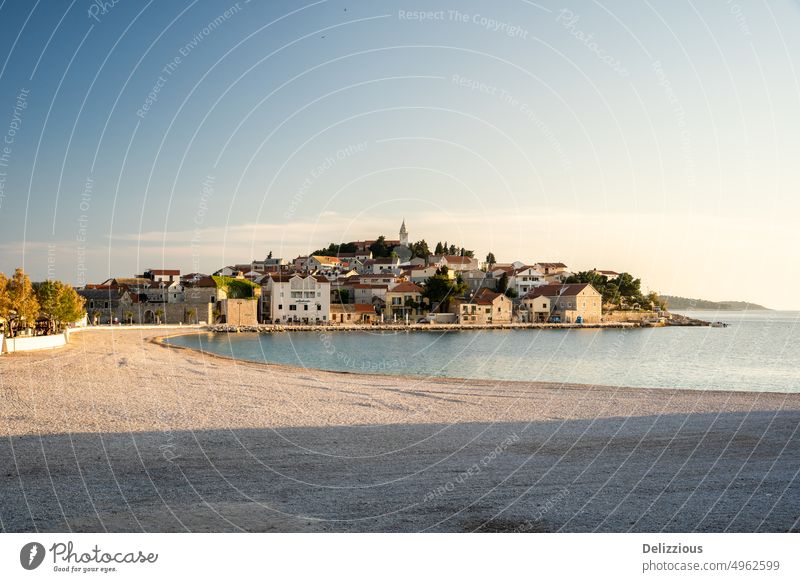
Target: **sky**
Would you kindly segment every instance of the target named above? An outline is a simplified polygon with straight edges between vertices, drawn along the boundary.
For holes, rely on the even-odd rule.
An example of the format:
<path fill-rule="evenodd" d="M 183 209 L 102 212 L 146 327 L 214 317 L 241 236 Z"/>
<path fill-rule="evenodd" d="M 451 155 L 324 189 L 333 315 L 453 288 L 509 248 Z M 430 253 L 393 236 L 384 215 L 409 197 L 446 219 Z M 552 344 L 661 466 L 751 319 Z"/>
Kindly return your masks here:
<path fill-rule="evenodd" d="M 564 1 L 559 3 L 506 0 L 500 2 L 258 1 L 117 2 L 0 0 L 0 272 L 23 266 L 33 279 L 58 278 L 78 285 L 159 267 L 204 272 L 268 255 L 292 257 L 335 242 L 396 235 L 404 218 L 412 240 L 446 241 L 507 262 L 564 261 L 573 271 L 597 268 L 634 273 L 650 291 L 716 300 L 748 300 L 779 309 L 799 309 L 800 179 L 800 3 L 795 0 L 691 2 Z"/>

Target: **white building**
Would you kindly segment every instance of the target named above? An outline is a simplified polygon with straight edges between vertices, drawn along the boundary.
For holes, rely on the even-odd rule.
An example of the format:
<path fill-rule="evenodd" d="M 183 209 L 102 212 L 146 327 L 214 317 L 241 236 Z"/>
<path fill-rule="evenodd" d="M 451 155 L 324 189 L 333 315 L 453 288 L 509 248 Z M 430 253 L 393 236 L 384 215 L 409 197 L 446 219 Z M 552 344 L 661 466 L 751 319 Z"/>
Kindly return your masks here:
<path fill-rule="evenodd" d="M 143 277 L 159 282 L 171 282 L 180 280 L 180 270 L 162 269 L 149 269 L 143 273 Z"/>
<path fill-rule="evenodd" d="M 330 314 L 330 282 L 323 277 L 303 276 L 298 274 L 290 275 L 275 275 L 270 276 L 262 287 L 262 302 L 261 317 L 262 321 L 268 320 L 277 323 L 283 323 L 291 321 L 305 323 L 328 322 Z"/>
<path fill-rule="evenodd" d="M 373 259 L 365 263 L 365 267 L 368 267 L 371 273 L 375 275 L 389 274 L 398 275 L 401 273 L 402 269 L 400 266 L 401 262 L 398 257 L 393 257 L 391 258 L 385 258 Z"/>
<path fill-rule="evenodd" d="M 508 287 L 514 289 L 518 297 L 522 297 L 535 288 L 547 284 L 547 280 L 544 274 L 533 267 L 527 266 L 526 267 L 516 270 L 513 275 L 509 277 Z"/>

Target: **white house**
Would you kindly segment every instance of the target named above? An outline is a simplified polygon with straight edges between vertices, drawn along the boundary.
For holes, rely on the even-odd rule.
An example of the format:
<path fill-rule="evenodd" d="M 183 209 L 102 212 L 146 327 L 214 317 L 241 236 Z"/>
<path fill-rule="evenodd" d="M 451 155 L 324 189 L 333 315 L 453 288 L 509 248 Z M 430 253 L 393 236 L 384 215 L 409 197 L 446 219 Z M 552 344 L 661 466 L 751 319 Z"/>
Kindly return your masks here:
<path fill-rule="evenodd" d="M 149 269 L 144 272 L 143 277 L 159 282 L 171 282 L 180 280 L 180 270 L 164 269 Z"/>
<path fill-rule="evenodd" d="M 281 275 L 275 274 L 270 276 L 262 287 L 262 302 L 261 317 L 262 321 L 268 320 L 277 323 L 293 322 L 310 323 L 328 322 L 330 314 L 330 282 L 323 277 L 303 276 L 299 274 L 289 275 Z"/>
<path fill-rule="evenodd" d="M 399 257 L 393 257 L 391 258 L 381 258 L 369 260 L 364 263 L 365 267 L 367 267 L 371 273 L 376 275 L 381 274 L 388 274 L 399 275 L 402 270 L 400 266 L 401 262 Z"/>
<path fill-rule="evenodd" d="M 541 272 L 530 266 L 527 266 L 517 270 L 509 278 L 508 287 L 515 290 L 517 296 L 521 297 L 537 287 L 547 284 L 546 276 Z"/>

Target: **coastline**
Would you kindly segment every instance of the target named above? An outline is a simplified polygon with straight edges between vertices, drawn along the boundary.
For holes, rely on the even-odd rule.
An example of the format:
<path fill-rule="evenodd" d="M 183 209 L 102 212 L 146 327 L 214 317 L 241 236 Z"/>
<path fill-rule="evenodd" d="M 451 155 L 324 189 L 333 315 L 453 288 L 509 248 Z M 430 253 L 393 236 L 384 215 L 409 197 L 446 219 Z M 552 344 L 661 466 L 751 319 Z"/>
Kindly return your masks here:
<path fill-rule="evenodd" d="M 800 466 L 800 394 L 622 388 L 537 382 L 485 381 L 331 372 L 236 360 L 158 343 L 159 336 L 200 332 L 178 328 L 142 330 L 116 328 L 74 335 L 69 346 L 56 351 L 15 354 L 2 360 L 2 438 L 0 462 L 12 469 L 0 475 L 0 515 L 5 531 L 332 531 L 622 531 L 788 531 L 800 513 L 800 486 L 791 476 Z M 557 497 L 558 501 L 543 517 L 540 508 Z M 480 471 L 463 477 L 475 465 Z"/>

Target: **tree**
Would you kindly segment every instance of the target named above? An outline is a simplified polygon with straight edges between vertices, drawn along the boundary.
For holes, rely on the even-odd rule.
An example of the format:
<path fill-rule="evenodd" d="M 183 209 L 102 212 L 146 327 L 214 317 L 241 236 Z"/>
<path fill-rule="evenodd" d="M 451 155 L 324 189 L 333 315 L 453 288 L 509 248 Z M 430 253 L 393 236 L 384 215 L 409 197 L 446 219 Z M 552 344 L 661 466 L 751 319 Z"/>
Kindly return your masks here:
<path fill-rule="evenodd" d="M 441 311 L 446 311 L 452 298 L 463 295 L 467 288 L 467 286 L 459 276 L 456 280 L 450 279 L 448 268 L 444 266 L 436 270 L 435 274 L 427 279 L 424 285 L 423 297 L 427 298 L 431 306 L 437 303 L 440 304 Z"/>
<path fill-rule="evenodd" d="M 330 256 L 332 257 L 337 256 L 341 253 L 351 253 L 356 252 L 357 248 L 355 243 L 344 243 L 338 244 L 334 243 L 330 243 L 327 248 L 319 249 L 311 253 L 311 256 L 317 255 L 318 256 Z"/>
<path fill-rule="evenodd" d="M 0 314 L 8 323 L 9 335 L 13 336 L 17 334 L 18 330 L 34 327 L 39 311 L 39 305 L 31 281 L 21 268 L 17 268 L 12 278 L 8 279 L 3 275 L 0 284 Z"/>
<path fill-rule="evenodd" d="M 442 255 L 443 253 L 443 247 L 441 242 L 437 242 L 434 253 L 436 255 Z"/>
<path fill-rule="evenodd" d="M 449 246 L 448 253 L 450 255 L 456 255 L 458 250 L 454 244 L 452 244 Z"/>
<path fill-rule="evenodd" d="M 268 260 L 272 259 L 273 255 L 273 253 L 271 250 L 268 252 L 267 259 Z"/>
<path fill-rule="evenodd" d="M 48 321 L 48 333 L 56 333 L 62 331 L 66 325 L 79 320 L 84 314 L 84 301 L 71 286 L 60 281 L 44 281 L 33 286 L 39 306 L 39 317 Z"/>
<path fill-rule="evenodd" d="M 389 257 L 391 252 L 391 248 L 386 245 L 386 240 L 384 235 L 380 235 L 377 239 L 373 244 L 369 246 L 369 249 L 372 253 L 374 258 L 385 258 Z"/>
<path fill-rule="evenodd" d="M 186 315 L 189 323 L 193 323 L 191 322 L 196 319 L 195 318 L 197 312 L 195 308 L 190 308 L 186 310 Z M 270 258 L 272 257 L 267 257 Z"/>
<path fill-rule="evenodd" d="M 124 313 L 124 317 L 128 324 L 132 324 L 133 322 L 133 318 L 134 314 L 131 310 L 126 310 Z"/>
<path fill-rule="evenodd" d="M 411 244 L 410 249 L 412 252 L 412 257 L 417 257 L 425 259 L 431 254 L 427 243 L 424 239 L 417 242 Z"/>
<path fill-rule="evenodd" d="M 656 309 L 663 310 L 667 310 L 667 302 L 661 298 L 657 292 L 650 292 L 646 297 L 646 302 L 650 304 L 651 309 L 655 310 Z"/>
<path fill-rule="evenodd" d="M 345 304 L 349 303 L 349 290 L 345 288 L 341 288 L 333 290 L 333 299 L 335 303 L 340 304 Z"/>
<path fill-rule="evenodd" d="M 161 325 L 161 321 L 164 316 L 164 310 L 161 308 L 157 308 L 159 309 L 156 309 L 154 314 L 156 318 L 156 323 Z"/>
<path fill-rule="evenodd" d="M 515 289 L 511 288 L 507 288 L 504 292 L 505 296 L 509 298 L 509 299 L 513 299 L 517 297 L 518 295 Z"/>
<path fill-rule="evenodd" d="M 486 257 L 486 262 L 490 269 L 496 262 L 496 259 L 494 254 L 491 252 L 489 252 Z"/>
<path fill-rule="evenodd" d="M 604 295 L 605 293 L 605 289 L 608 283 L 608 278 L 604 275 L 599 274 L 592 271 L 583 271 L 574 274 L 566 278 L 563 283 L 567 284 L 586 283 L 590 284 L 600 293 Z"/>
<path fill-rule="evenodd" d="M 498 280 L 496 287 L 497 292 L 501 293 L 505 293 L 507 291 L 509 278 L 507 273 L 505 271 Z"/>

